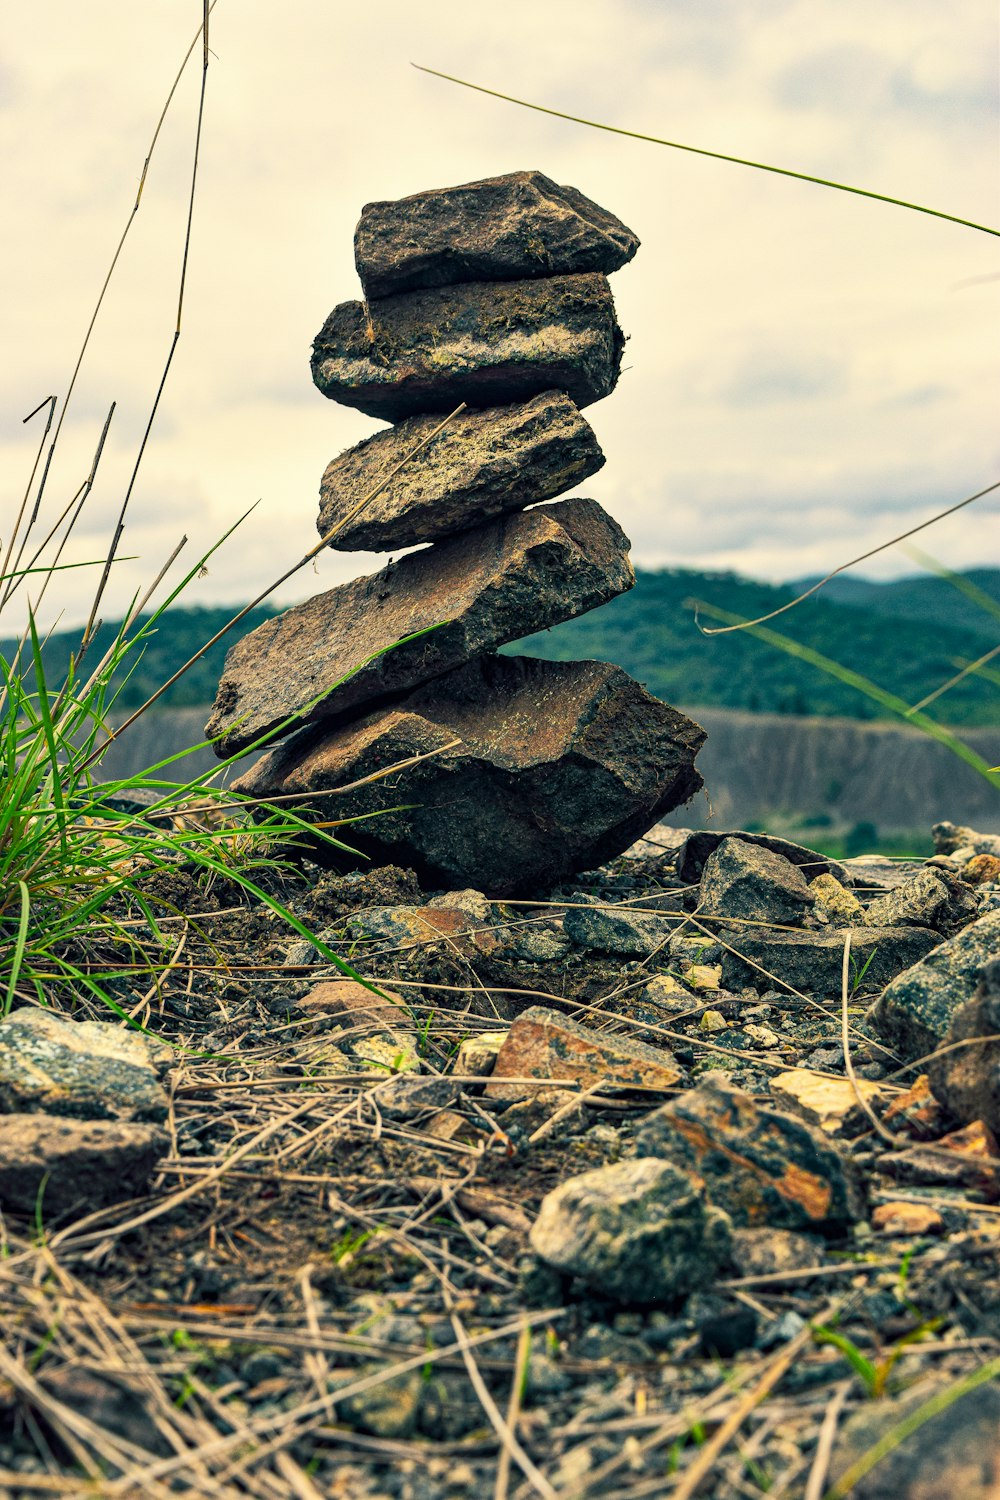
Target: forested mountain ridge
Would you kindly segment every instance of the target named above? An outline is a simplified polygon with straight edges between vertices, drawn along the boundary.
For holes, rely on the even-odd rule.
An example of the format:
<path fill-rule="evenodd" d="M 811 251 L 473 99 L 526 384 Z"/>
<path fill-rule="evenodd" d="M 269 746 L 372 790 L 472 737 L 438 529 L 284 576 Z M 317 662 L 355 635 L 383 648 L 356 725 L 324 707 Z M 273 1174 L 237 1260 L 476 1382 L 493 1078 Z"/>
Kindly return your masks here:
<path fill-rule="evenodd" d="M 768 585 L 730 574 L 674 569 L 638 572 L 636 588 L 597 611 L 512 644 L 507 651 L 567 660 L 593 658 L 617 663 L 660 696 L 675 703 L 736 708 L 754 712 L 835 715 L 864 719 L 886 716 L 859 692 L 745 632 L 709 637 L 699 632 L 691 602 L 700 600 L 747 619 L 768 613 L 795 596 L 801 585 Z M 772 622 L 771 628 L 861 674 L 913 705 L 996 644 L 1000 624 L 943 579 L 924 575 L 887 584 L 839 578 L 814 597 Z M 159 623 L 123 687 L 118 706 L 138 706 L 233 616 L 232 606 L 174 608 Z M 972 675 L 937 701 L 932 711 L 940 721 L 958 725 L 1000 724 L 1000 685 L 995 674 Z M 253 611 L 234 633 L 209 651 L 161 701 L 172 706 L 208 704 L 214 696 L 227 646 L 275 612 L 263 608 Z M 46 644 L 44 654 L 48 679 L 57 683 L 80 637 L 78 631 L 56 633 Z M 1000 570 L 979 569 L 967 577 L 1000 603 Z M 88 661 L 97 662 L 119 626 L 109 621 L 90 650 Z M 14 643 L 5 641 L 0 650 L 9 662 Z"/>

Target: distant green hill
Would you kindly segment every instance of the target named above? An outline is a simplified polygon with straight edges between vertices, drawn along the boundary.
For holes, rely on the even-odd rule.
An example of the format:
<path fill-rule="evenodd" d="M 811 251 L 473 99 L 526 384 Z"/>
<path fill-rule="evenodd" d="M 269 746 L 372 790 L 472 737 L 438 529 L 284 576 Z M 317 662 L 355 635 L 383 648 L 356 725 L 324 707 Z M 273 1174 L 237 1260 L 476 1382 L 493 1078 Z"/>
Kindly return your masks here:
<path fill-rule="evenodd" d="M 697 629 L 688 600 L 701 599 L 745 618 L 765 614 L 796 595 L 801 585 L 770 586 L 733 575 L 684 570 L 640 571 L 635 589 L 596 612 L 517 642 L 505 650 L 557 659 L 593 658 L 617 663 L 664 699 L 689 706 L 723 706 L 761 712 L 844 716 L 859 719 L 883 717 L 875 704 L 854 690 L 745 633 L 705 638 Z M 816 597 L 776 620 L 772 627 L 875 681 L 912 705 L 954 675 L 959 665 L 979 657 L 1000 639 L 1000 625 L 940 578 L 923 576 L 885 584 L 838 578 Z M 233 615 L 232 608 L 173 609 L 162 621 L 124 687 L 118 704 L 137 707 Z M 938 720 L 957 725 L 1000 725 L 1000 687 L 978 674 L 969 678 L 933 706 Z M 212 701 L 228 645 L 274 612 L 259 608 L 228 638 L 215 647 L 162 699 L 175 707 Z M 44 648 L 49 678 L 57 681 L 78 641 L 78 631 L 55 635 Z M 1000 570 L 981 569 L 967 577 L 1000 601 Z M 118 626 L 105 625 L 89 659 L 96 662 Z M 10 660 L 10 641 L 0 649 Z"/>

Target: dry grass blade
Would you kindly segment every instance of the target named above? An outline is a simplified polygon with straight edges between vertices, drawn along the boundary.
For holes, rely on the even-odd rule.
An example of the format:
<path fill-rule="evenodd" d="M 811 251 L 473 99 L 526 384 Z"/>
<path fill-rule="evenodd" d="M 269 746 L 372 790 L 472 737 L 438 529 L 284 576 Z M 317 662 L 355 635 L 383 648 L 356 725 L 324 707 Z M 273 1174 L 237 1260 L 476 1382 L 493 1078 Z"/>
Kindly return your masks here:
<path fill-rule="evenodd" d="M 817 1442 L 816 1450 L 802 1500 L 822 1500 L 825 1482 L 836 1436 L 839 1419 L 852 1385 L 853 1380 L 845 1380 L 835 1388 L 824 1415 Z"/>
<path fill-rule="evenodd" d="M 515 1434 L 521 1409 L 531 1345 L 531 1333 L 528 1324 L 523 1324 L 519 1335 L 506 1418 L 506 1426 L 511 1435 Z M 511 1466 L 511 1451 L 507 1444 L 503 1444 L 499 1455 L 494 1490 L 494 1500 L 507 1500 Z"/>
<path fill-rule="evenodd" d="M 851 932 L 848 928 L 845 934 L 841 982 L 841 1035 L 845 1064 L 845 1071 L 859 1106 L 868 1118 L 877 1134 L 891 1146 L 895 1148 L 903 1143 L 879 1121 L 870 1104 L 865 1098 L 859 1086 L 850 1051 L 850 1033 L 848 1007 L 850 976 Z"/>

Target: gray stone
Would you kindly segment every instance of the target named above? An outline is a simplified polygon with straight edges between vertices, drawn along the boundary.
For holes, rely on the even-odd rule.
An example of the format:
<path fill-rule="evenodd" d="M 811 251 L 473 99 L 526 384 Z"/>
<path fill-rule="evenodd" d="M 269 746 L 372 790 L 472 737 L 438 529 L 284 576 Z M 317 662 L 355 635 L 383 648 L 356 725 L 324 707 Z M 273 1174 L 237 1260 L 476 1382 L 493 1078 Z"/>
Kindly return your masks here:
<path fill-rule="evenodd" d="M 864 924 L 877 927 L 911 925 L 933 928 L 947 933 L 973 919 L 977 912 L 976 898 L 971 888 L 939 868 L 925 867 L 914 874 L 902 885 L 870 903 L 863 919 Z"/>
<path fill-rule="evenodd" d="M 337 1402 L 337 1418 L 349 1426 L 384 1440 L 410 1439 L 414 1434 L 424 1395 L 424 1380 L 421 1370 L 417 1369 L 386 1380 L 380 1380 L 368 1389 L 347 1397 L 337 1399 L 335 1386 L 331 1394 Z M 344 1384 L 353 1384 L 360 1378 L 380 1375 L 383 1366 L 377 1364 L 359 1367 Z"/>
<path fill-rule="evenodd" d="M 919 866 L 919 862 L 877 855 L 864 855 L 842 860 L 842 867 L 847 871 L 854 889 L 863 895 L 869 892 L 893 890 L 907 882 Z"/>
<path fill-rule="evenodd" d="M 702 1177 L 709 1200 L 726 1211 L 735 1225 L 835 1232 L 864 1215 L 864 1199 L 850 1159 L 818 1128 L 797 1117 L 761 1103 L 731 1084 L 721 1072 L 712 1072 L 693 1088 L 644 1118 L 635 1136 L 640 1155 L 661 1157 Z"/>
<path fill-rule="evenodd" d="M 869 1018 L 878 1031 L 905 1061 L 915 1060 L 932 1052 L 945 1041 L 953 1016 L 963 1003 L 973 997 L 981 967 L 1000 953 L 1000 911 L 980 918 L 955 936 L 940 945 L 888 985 L 871 1010 Z"/>
<path fill-rule="evenodd" d="M 71 1021 L 50 1011 L 23 1006 L 0 1023 L 0 1113 L 43 1113 L 89 1119 L 112 1119 L 158 1121 L 166 1118 L 169 1103 L 158 1077 L 174 1056 L 168 1047 L 139 1033 L 112 1023 Z"/>
<path fill-rule="evenodd" d="M 845 867 L 838 862 L 805 847 L 779 837 L 742 831 L 716 831 L 700 830 L 690 834 L 683 844 L 677 859 L 677 874 L 682 881 L 692 884 L 699 883 L 707 860 L 723 840 L 734 838 L 743 843 L 770 850 L 801 869 L 807 881 L 820 874 L 828 873 L 834 875 L 844 886 L 850 886 L 852 881 Z"/>
<path fill-rule="evenodd" d="M 656 912 L 628 911 L 605 906 L 569 907 L 564 918 L 564 930 L 574 943 L 584 948 L 627 956 L 646 957 L 655 952 L 664 952 L 677 925 L 675 920 Z"/>
<path fill-rule="evenodd" d="M 294 715 L 299 719 L 286 729 L 368 708 L 464 663 L 471 657 L 535 630 L 586 612 L 633 586 L 634 576 L 627 555 L 628 541 L 616 523 L 592 500 L 574 499 L 498 519 L 480 528 L 404 557 L 399 563 L 326 592 L 267 621 L 230 648 L 206 734 L 222 757 L 244 749 Z"/>
<path fill-rule="evenodd" d="M 461 283 L 524 279 L 590 271 L 612 272 L 631 260 L 639 246 L 638 237 L 619 220 L 573 187 L 559 185 L 538 171 L 521 171 L 454 187 L 423 191 L 398 200 L 373 202 L 364 206 L 355 234 L 355 263 L 367 298 L 374 299 L 416 289 Z"/>
<path fill-rule="evenodd" d="M 567 1180 L 547 1195 L 529 1235 L 532 1246 L 539 1258 L 565 1274 L 575 1275 L 604 1294 L 629 1303 L 671 1302 L 711 1282 L 729 1252 L 730 1224 L 726 1214 L 704 1202 L 702 1182 L 661 1160 L 643 1158 L 598 1168 Z"/>
<path fill-rule="evenodd" d="M 731 1257 L 732 1264 L 740 1277 L 761 1277 L 796 1271 L 821 1265 L 825 1251 L 824 1243 L 802 1233 L 786 1230 L 767 1228 L 750 1229 L 740 1228 L 733 1231 Z"/>
<path fill-rule="evenodd" d="M 841 991 L 845 929 L 780 932 L 727 929 L 720 934 L 728 946 L 722 960 L 722 987 L 736 991 L 751 986 L 762 992 L 773 985 L 774 979 L 808 994 L 839 995 Z M 851 930 L 851 991 L 857 982 L 859 994 L 871 994 L 928 954 L 939 942 L 939 934 L 919 927 L 874 928 L 856 927 Z"/>
<path fill-rule="evenodd" d="M 393 1118 L 406 1119 L 447 1108 L 454 1103 L 461 1093 L 461 1087 L 448 1077 L 400 1075 L 379 1086 L 373 1098 L 380 1113 Z"/>
<path fill-rule="evenodd" d="M 320 819 L 379 813 L 349 827 L 349 843 L 378 862 L 399 860 L 437 884 L 479 887 L 491 895 L 535 894 L 580 869 L 593 868 L 628 846 L 642 827 L 692 796 L 702 782 L 692 762 L 704 738 L 702 729 L 650 695 L 619 669 L 600 663 L 560 663 L 513 657 L 486 657 L 420 690 L 398 704 L 331 733 L 301 735 L 266 756 L 235 783 L 235 789 L 257 797 L 329 791 L 306 803 Z M 336 789 L 417 756 L 434 753 L 392 776 L 339 795 Z"/>
<path fill-rule="evenodd" d="M 155 1125 L 130 1121 L 73 1119 L 42 1114 L 23 1113 L 0 1115 L 0 1211 L 34 1214 L 38 1205 L 44 1219 L 73 1210 L 89 1211 L 144 1193 L 158 1161 L 168 1148 L 168 1136 Z"/>
<path fill-rule="evenodd" d="M 526 399 L 545 390 L 563 389 L 580 408 L 609 395 L 617 381 L 624 342 L 606 277 L 591 273 L 530 281 L 467 284 L 401 294 L 369 304 L 349 301 L 334 308 L 315 339 L 311 364 L 314 383 L 326 397 L 391 422 L 421 413 L 453 411 L 462 401 L 473 407 L 492 407 Z"/>
<path fill-rule="evenodd" d="M 321 484 L 318 529 L 324 538 L 339 523 L 346 522 L 329 542 L 333 549 L 386 551 L 435 540 L 480 525 L 502 513 L 517 511 L 573 488 L 601 468 L 605 460 L 592 430 L 568 396 L 559 391 L 547 391 L 517 405 L 460 412 L 417 456 L 393 474 L 405 457 L 440 425 L 440 416 L 414 416 L 371 437 L 342 454 L 327 467 Z M 362 508 L 354 520 L 345 520 L 380 484 L 386 487 Z"/>
<path fill-rule="evenodd" d="M 705 914 L 747 921 L 797 925 L 813 905 L 815 898 L 800 868 L 772 849 L 733 837 L 723 839 L 706 859 L 700 882 L 700 908 Z"/>
<path fill-rule="evenodd" d="M 933 1060 L 928 1069 L 932 1092 L 962 1124 L 983 1120 L 994 1134 L 1000 1134 L 1000 981 L 1000 960 L 998 956 L 982 967 L 975 994 L 955 1010 L 946 1038 L 948 1045 L 964 1044 Z"/>
<path fill-rule="evenodd" d="M 933 825 L 932 832 L 936 853 L 943 855 L 961 854 L 966 858 L 982 854 L 1000 857 L 1000 834 L 983 834 L 966 826 L 956 825 L 949 822 L 941 822 Z"/>

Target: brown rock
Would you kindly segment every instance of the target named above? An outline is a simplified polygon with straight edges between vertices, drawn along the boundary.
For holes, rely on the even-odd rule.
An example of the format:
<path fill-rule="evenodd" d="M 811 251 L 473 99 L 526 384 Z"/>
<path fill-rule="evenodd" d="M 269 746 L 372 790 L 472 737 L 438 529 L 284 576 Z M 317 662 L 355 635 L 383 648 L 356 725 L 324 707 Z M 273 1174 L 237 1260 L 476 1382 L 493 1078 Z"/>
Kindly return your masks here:
<path fill-rule="evenodd" d="M 579 408 L 610 394 L 617 381 L 624 343 L 606 277 L 592 273 L 499 284 L 476 283 L 401 294 L 372 303 L 346 302 L 334 308 L 315 339 L 311 364 L 314 382 L 325 396 L 381 419 L 396 421 L 418 413 L 451 411 L 462 402 L 474 407 L 491 407 L 522 400 L 549 389 L 565 390 Z"/>
<path fill-rule="evenodd" d="M 858 1103 L 855 1087 L 848 1078 L 828 1078 L 807 1068 L 791 1069 L 771 1079 L 770 1089 L 777 1103 L 816 1125 L 830 1135 L 853 1136 L 870 1127 L 868 1116 Z M 871 1105 L 881 1098 L 883 1092 L 877 1084 L 858 1078 L 855 1085 L 863 1098 Z"/>
<path fill-rule="evenodd" d="M 993 1133 L 983 1121 L 974 1121 L 966 1127 L 942 1137 L 935 1142 L 915 1146 L 902 1151 L 884 1153 L 879 1159 L 879 1170 L 905 1184 L 919 1186 L 939 1186 L 971 1188 L 981 1193 L 986 1201 L 993 1203 L 1000 1199 L 1000 1149 Z"/>
<path fill-rule="evenodd" d="M 558 185 L 539 171 L 521 171 L 454 187 L 420 192 L 398 200 L 373 202 L 364 206 L 355 234 L 355 260 L 366 298 L 381 298 L 409 290 L 467 282 L 524 279 L 590 271 L 612 272 L 633 258 L 640 241 L 620 220 L 572 187 Z"/>
<path fill-rule="evenodd" d="M 39 1202 L 43 1218 L 77 1209 L 89 1211 L 143 1193 L 158 1161 L 169 1143 L 164 1132 L 152 1124 L 104 1120 L 84 1121 L 41 1114 L 11 1114 L 0 1117 L 0 1211 L 34 1213 Z"/>
<path fill-rule="evenodd" d="M 895 1132 L 902 1130 L 919 1140 L 929 1140 L 939 1137 L 944 1131 L 948 1114 L 932 1094 L 928 1075 L 921 1073 L 904 1093 L 895 1096 L 883 1115 L 883 1124 Z"/>
<path fill-rule="evenodd" d="M 376 946 L 366 949 L 366 956 L 400 953 L 429 946 L 466 957 L 475 957 L 492 953 L 499 945 L 493 926 L 478 922 L 463 910 L 440 907 L 430 903 L 422 906 L 377 908 L 358 911 L 349 919 L 346 930 L 352 938 L 373 940 Z"/>
<path fill-rule="evenodd" d="M 902 1201 L 893 1201 L 880 1204 L 872 1213 L 871 1220 L 873 1227 L 882 1234 L 893 1236 L 920 1236 L 930 1234 L 941 1234 L 944 1230 L 944 1222 L 939 1212 L 928 1205 Z"/>
<path fill-rule="evenodd" d="M 718 1073 L 711 1073 L 694 1088 L 643 1119 L 636 1134 L 639 1154 L 661 1156 L 697 1172 L 705 1181 L 709 1198 L 728 1213 L 735 1225 L 832 1231 L 863 1216 L 863 1202 L 851 1162 L 821 1130 L 790 1114 L 761 1105 Z"/>
<path fill-rule="evenodd" d="M 500 656 L 483 658 L 419 690 L 399 704 L 329 733 L 307 732 L 266 755 L 234 784 L 237 790 L 258 797 L 330 791 L 306 803 L 320 819 L 379 813 L 342 831 L 354 847 L 376 861 L 401 860 L 439 884 L 475 886 L 499 897 L 544 888 L 580 869 L 593 868 L 630 845 L 636 833 L 694 794 L 702 782 L 692 762 L 705 737 L 699 727 L 650 695 L 618 668 L 599 663 L 560 663 Z M 418 755 L 430 757 L 341 795 L 335 790 Z"/>
<path fill-rule="evenodd" d="M 501 518 L 320 595 L 264 623 L 229 649 L 207 732 L 220 756 L 235 754 L 297 715 L 291 728 L 367 708 L 454 668 L 480 652 L 590 610 L 633 586 L 634 576 L 627 555 L 628 540 L 614 521 L 593 500 L 575 499 Z"/>
<path fill-rule="evenodd" d="M 329 1019 L 341 1024 L 375 1023 L 383 1026 L 406 1024 L 410 1018 L 405 1002 L 397 993 L 378 985 L 382 997 L 355 980 L 345 979 L 319 982 L 295 1002 L 295 1008 L 318 1020 Z"/>
<path fill-rule="evenodd" d="M 381 485 L 387 486 L 329 541 L 333 549 L 385 551 L 431 541 L 477 526 L 500 514 L 520 510 L 571 489 L 601 468 L 605 460 L 592 430 L 568 396 L 559 391 L 545 391 L 526 402 L 482 411 L 468 410 L 457 415 L 416 457 L 394 474 L 403 459 L 440 425 L 440 416 L 415 416 L 372 436 L 341 455 L 326 468 L 321 485 L 318 530 L 324 537 Z"/>
<path fill-rule="evenodd" d="M 486 1089 L 487 1097 L 517 1099 L 529 1092 L 529 1086 L 503 1082 L 507 1079 L 576 1080 L 584 1089 L 602 1081 L 610 1088 L 671 1089 L 682 1076 L 670 1053 L 621 1036 L 611 1036 L 595 1031 L 545 1007 L 531 1007 L 514 1020 L 498 1053 L 491 1080 Z"/>

